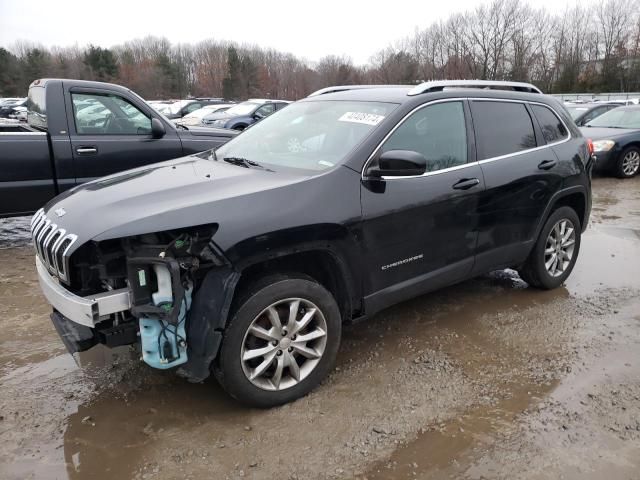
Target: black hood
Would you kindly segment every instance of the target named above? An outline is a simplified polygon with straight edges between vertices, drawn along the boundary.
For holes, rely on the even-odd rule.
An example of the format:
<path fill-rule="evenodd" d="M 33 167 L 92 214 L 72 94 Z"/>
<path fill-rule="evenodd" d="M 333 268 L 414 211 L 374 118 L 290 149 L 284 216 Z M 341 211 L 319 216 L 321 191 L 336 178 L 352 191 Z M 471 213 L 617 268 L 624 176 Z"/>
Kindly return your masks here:
<path fill-rule="evenodd" d="M 74 249 L 89 240 L 102 240 L 191 226 L 217 223 L 226 219 L 226 226 L 237 222 L 238 212 L 261 208 L 260 196 L 281 187 L 297 183 L 309 177 L 257 168 L 247 168 L 218 161 L 208 160 L 195 156 L 191 156 L 120 173 L 84 184 L 64 193 L 48 203 L 44 208 L 45 214 L 61 228 L 80 237 Z M 290 196 L 278 194 L 283 202 L 290 202 Z M 62 208 L 65 213 L 61 218 L 54 212 Z"/>

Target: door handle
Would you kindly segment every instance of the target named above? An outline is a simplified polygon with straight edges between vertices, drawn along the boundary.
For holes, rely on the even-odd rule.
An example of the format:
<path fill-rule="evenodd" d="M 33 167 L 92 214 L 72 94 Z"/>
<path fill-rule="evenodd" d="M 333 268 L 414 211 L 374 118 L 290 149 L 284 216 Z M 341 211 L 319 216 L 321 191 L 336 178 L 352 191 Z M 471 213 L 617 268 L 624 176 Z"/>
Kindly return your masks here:
<path fill-rule="evenodd" d="M 548 170 L 556 166 L 557 162 L 554 160 L 545 160 L 538 165 L 538 168 L 542 170 Z"/>
<path fill-rule="evenodd" d="M 471 188 L 480 184 L 480 180 L 476 178 L 466 179 L 466 178 L 460 180 L 452 186 L 453 189 L 460 190 L 466 190 Z"/>
<path fill-rule="evenodd" d="M 96 147 L 90 146 L 80 146 L 76 148 L 76 152 L 80 155 L 88 155 L 97 154 L 98 151 Z"/>

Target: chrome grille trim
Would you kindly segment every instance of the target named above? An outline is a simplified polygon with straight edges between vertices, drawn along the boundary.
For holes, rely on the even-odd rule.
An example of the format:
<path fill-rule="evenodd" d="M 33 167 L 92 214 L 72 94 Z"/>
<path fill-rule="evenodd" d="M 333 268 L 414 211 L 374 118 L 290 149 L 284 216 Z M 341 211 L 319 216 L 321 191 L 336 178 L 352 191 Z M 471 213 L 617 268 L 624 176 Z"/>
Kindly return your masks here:
<path fill-rule="evenodd" d="M 54 223 L 46 217 L 42 208 L 31 218 L 31 232 L 35 250 L 43 265 L 53 274 L 65 282 L 69 281 L 68 273 L 69 251 L 78 238 L 75 234 L 69 233 L 63 228 L 58 228 L 57 224 Z M 64 251 L 59 251 L 64 244 Z"/>

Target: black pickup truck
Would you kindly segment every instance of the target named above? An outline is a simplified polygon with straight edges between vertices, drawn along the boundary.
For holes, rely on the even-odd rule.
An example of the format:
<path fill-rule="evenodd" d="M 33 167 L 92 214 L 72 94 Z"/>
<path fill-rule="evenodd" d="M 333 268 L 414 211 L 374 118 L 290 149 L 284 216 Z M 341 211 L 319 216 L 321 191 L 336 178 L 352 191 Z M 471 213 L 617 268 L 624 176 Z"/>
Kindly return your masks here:
<path fill-rule="evenodd" d="M 126 170 L 214 148 L 224 143 L 238 133 L 224 129 L 188 127 L 178 127 L 153 109 L 139 96 L 125 87 L 107 83 L 61 79 L 40 79 L 30 85 L 28 97 L 28 124 L 0 124 L 0 218 L 30 214 L 61 192 L 96 178 Z"/>

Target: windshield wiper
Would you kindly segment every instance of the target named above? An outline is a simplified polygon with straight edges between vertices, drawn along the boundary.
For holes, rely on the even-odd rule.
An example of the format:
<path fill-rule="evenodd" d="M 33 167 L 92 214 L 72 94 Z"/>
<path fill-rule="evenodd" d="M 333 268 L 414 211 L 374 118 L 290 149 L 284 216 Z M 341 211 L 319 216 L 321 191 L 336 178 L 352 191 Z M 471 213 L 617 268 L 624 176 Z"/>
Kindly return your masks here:
<path fill-rule="evenodd" d="M 258 163 L 247 159 L 242 157 L 224 157 L 223 160 L 234 165 L 241 166 L 245 168 L 249 168 L 253 167 L 264 168 Z"/>

